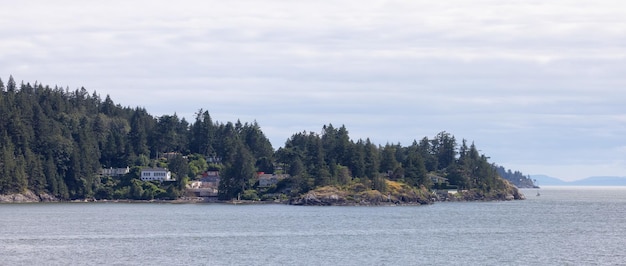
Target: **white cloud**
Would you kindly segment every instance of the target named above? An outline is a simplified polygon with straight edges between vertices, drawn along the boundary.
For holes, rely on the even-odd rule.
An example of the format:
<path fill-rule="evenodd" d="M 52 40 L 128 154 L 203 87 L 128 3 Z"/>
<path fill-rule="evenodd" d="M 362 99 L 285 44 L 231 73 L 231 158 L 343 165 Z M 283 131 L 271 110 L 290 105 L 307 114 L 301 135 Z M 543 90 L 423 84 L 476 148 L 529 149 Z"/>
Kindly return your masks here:
<path fill-rule="evenodd" d="M 0 12 L 0 62 L 0 74 L 4 80 L 11 74 L 19 80 L 76 88 L 82 86 L 111 96 L 122 105 L 143 106 L 156 115 L 177 113 L 190 119 L 202 107 L 218 121 L 257 120 L 276 147 L 292 134 L 304 130 L 319 131 L 324 123 L 345 124 L 354 139 L 370 137 L 377 142 L 409 142 L 444 130 L 473 141 L 497 163 L 529 173 L 565 173 L 569 176 L 590 172 L 599 167 L 582 165 L 571 171 L 570 165 L 587 162 L 602 162 L 602 174 L 618 175 L 623 172 L 616 158 L 624 158 L 618 151 L 626 144 L 620 137 L 624 134 L 626 106 L 621 93 L 626 83 L 625 19 L 619 1 L 602 0 L 508 1 L 340 1 L 322 2 L 264 1 L 78 1 L 9 1 Z"/>

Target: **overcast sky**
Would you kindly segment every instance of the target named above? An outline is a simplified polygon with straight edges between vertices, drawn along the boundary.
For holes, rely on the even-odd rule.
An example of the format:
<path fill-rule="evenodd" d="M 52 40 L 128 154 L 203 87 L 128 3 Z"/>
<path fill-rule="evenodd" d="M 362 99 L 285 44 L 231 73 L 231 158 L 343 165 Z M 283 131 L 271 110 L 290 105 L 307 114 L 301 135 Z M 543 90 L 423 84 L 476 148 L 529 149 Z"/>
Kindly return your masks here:
<path fill-rule="evenodd" d="M 324 124 L 345 125 L 353 140 L 369 137 L 375 144 L 398 143 L 407 145 L 426 136 L 431 138 L 442 130 L 472 142 L 495 163 L 528 174 L 545 174 L 567 180 L 601 175 L 626 176 L 626 6 L 623 1 L 592 0 L 510 1 L 495 0 L 387 1 L 294 1 L 279 0 L 221 1 L 51 1 L 5 0 L 0 11 L 0 77 L 5 82 L 11 74 L 17 81 L 32 82 L 96 91 L 124 106 L 142 106 L 155 116 L 176 113 L 192 122 L 195 113 L 201 108 L 209 111 L 215 121 L 257 121 L 277 149 L 294 133 L 305 131 L 320 132 Z"/>

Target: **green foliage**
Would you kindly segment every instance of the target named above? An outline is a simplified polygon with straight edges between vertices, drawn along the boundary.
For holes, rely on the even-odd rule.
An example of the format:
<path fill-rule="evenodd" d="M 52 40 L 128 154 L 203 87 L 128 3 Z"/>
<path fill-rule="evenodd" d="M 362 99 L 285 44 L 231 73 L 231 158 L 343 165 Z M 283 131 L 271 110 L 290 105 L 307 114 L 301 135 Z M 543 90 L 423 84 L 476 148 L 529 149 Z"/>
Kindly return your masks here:
<path fill-rule="evenodd" d="M 252 189 L 247 189 L 249 190 L 245 190 L 241 196 L 241 199 L 244 200 L 252 200 L 256 201 L 260 200 L 259 195 L 258 197 L 257 191 Z"/>
<path fill-rule="evenodd" d="M 213 144 L 215 135 L 216 127 L 212 121 L 211 117 L 208 111 L 203 111 L 201 108 L 196 115 L 196 121 L 191 125 L 190 132 L 190 152 L 206 156 L 212 155 L 214 152 Z"/>
<path fill-rule="evenodd" d="M 243 145 L 239 145 L 232 161 L 227 163 L 227 167 L 221 176 L 221 180 L 219 186 L 219 198 L 223 200 L 228 200 L 239 197 L 244 191 L 250 187 L 250 182 L 255 176 L 254 159 L 250 153 Z"/>
<path fill-rule="evenodd" d="M 101 177 L 93 196 L 96 200 L 108 200 L 125 199 L 142 200 L 165 199 L 171 199 L 166 190 L 174 185 L 161 183 L 155 181 L 147 182 L 142 181 L 135 177 L 135 167 L 130 173 L 122 177 L 109 177 L 105 176 Z"/>
<path fill-rule="evenodd" d="M 152 136 L 153 141 L 151 146 L 153 154 L 158 154 L 166 152 L 178 151 L 188 153 L 188 136 L 187 131 L 189 126 L 185 119 L 180 120 L 175 113 L 174 115 L 165 115 L 158 118 Z"/>
<path fill-rule="evenodd" d="M 195 154 L 188 156 L 189 162 L 188 166 L 189 170 L 189 174 L 192 178 L 203 172 L 207 170 L 209 166 L 205 159 L 202 155 L 198 154 Z"/>
<path fill-rule="evenodd" d="M 219 189 L 220 199 L 232 199 L 238 196 L 261 199 L 258 189 L 254 198 L 252 192 L 257 171 L 288 173 L 291 177 L 281 183 L 281 189 L 270 193 L 303 193 L 321 186 L 341 186 L 356 183 L 385 192 L 385 180 L 398 180 L 411 186 L 429 188 L 433 185 L 428 173 L 447 178 L 449 185 L 464 189 L 475 189 L 488 192 L 502 189 L 506 184 L 499 176 L 506 174 L 521 179 L 520 175 L 504 172 L 487 161 L 487 157 L 480 155 L 473 144 L 468 147 L 464 139 L 459 148 L 453 135 L 443 131 L 431 139 L 425 137 L 407 147 L 396 144 L 376 145 L 368 139 L 350 140 L 346 126 L 324 125 L 320 134 L 306 131 L 292 135 L 279 150 L 275 151 L 257 123 L 218 123 L 213 121 L 208 111 L 199 110 L 192 124 L 174 114 L 152 117 L 145 109 L 124 107 L 117 104 L 107 95 L 103 101 L 95 91 L 91 95 L 83 88 L 73 90 L 26 83 L 17 84 L 11 75 L 5 85 L 0 79 L 0 194 L 21 192 L 28 189 L 40 193 L 49 193 L 63 199 L 97 198 L 102 199 L 142 199 L 175 198 L 182 195 L 188 180 L 207 170 L 219 170 L 222 178 Z M 155 183 L 139 181 L 140 168 L 149 167 L 168 167 L 177 182 Z M 131 173 L 123 177 L 100 177 L 99 172 L 101 168 L 131 167 Z M 179 155 L 163 160 L 161 154 L 170 152 Z"/>
<path fill-rule="evenodd" d="M 396 158 L 396 151 L 397 147 L 393 145 L 388 144 L 383 147 L 381 154 L 380 169 L 384 172 L 393 172 L 399 165 L 399 163 Z"/>
<path fill-rule="evenodd" d="M 419 152 L 415 151 L 416 152 L 409 152 L 405 159 L 404 168 L 404 179 L 407 184 L 417 187 L 422 186 L 429 187 L 432 185 L 432 181 L 428 178 L 425 163 Z"/>
<path fill-rule="evenodd" d="M 372 180 L 373 189 L 378 191 L 382 193 L 385 193 L 387 190 L 388 189 L 387 184 L 384 177 L 383 177 L 379 175 L 379 176 L 374 177 Z"/>
<path fill-rule="evenodd" d="M 502 166 L 496 166 L 496 170 L 499 175 L 510 182 L 514 185 L 519 188 L 531 188 L 536 187 L 536 185 L 530 177 L 523 174 L 522 172 L 518 171 L 511 171 L 510 169 L 506 169 Z"/>
<path fill-rule="evenodd" d="M 189 170 L 189 163 L 187 159 L 180 154 L 176 154 L 175 156 L 167 161 L 167 167 L 172 173 L 175 179 L 179 180 L 184 178 L 188 176 Z"/>

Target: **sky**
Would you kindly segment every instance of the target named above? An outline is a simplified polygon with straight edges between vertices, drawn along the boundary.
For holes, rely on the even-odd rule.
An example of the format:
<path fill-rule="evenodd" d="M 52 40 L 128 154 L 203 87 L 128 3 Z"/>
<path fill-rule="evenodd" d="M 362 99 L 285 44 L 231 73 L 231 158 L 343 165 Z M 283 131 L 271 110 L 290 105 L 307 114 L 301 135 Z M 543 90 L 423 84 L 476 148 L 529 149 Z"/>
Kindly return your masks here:
<path fill-rule="evenodd" d="M 518 0 L 364 1 L 348 0 L 326 1 L 246 0 L 221 1 L 161 0 L 140 1 L 4 0 L 0 13 L 0 78 L 6 83 L 10 74 L 18 81 L 85 89 L 111 98 L 123 106 L 144 107 L 155 116 L 176 114 L 192 122 L 198 109 L 208 110 L 215 122 L 257 122 L 276 149 L 295 133 L 305 131 L 321 132 L 323 124 L 345 125 L 353 140 L 369 138 L 376 144 L 397 143 L 406 146 L 425 137 L 431 138 L 443 131 L 474 144 L 494 163 L 527 174 L 544 174 L 566 180 L 574 180 L 592 176 L 626 176 L 626 6 L 621 0 Z"/>

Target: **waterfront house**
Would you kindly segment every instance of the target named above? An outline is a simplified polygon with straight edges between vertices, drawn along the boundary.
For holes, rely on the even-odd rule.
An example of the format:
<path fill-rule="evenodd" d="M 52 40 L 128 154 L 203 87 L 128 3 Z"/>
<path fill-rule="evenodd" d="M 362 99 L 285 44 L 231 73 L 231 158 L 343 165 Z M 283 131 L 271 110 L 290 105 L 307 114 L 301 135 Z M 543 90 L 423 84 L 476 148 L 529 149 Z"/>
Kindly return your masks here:
<path fill-rule="evenodd" d="M 197 180 L 191 182 L 188 186 L 187 191 L 194 194 L 194 196 L 199 197 L 217 197 L 220 179 L 219 172 L 217 171 L 206 171 L 196 177 Z"/>
<path fill-rule="evenodd" d="M 105 176 L 116 177 L 122 176 L 127 174 L 130 172 L 130 168 L 128 167 L 124 168 L 105 168 L 101 169 L 101 176 Z"/>
<path fill-rule="evenodd" d="M 171 172 L 165 168 L 145 168 L 141 170 L 141 174 L 140 179 L 143 181 L 173 181 L 173 180 L 171 176 Z"/>
<path fill-rule="evenodd" d="M 426 176 L 428 176 L 433 184 L 446 185 L 448 184 L 448 179 L 434 174 L 429 174 Z"/>

